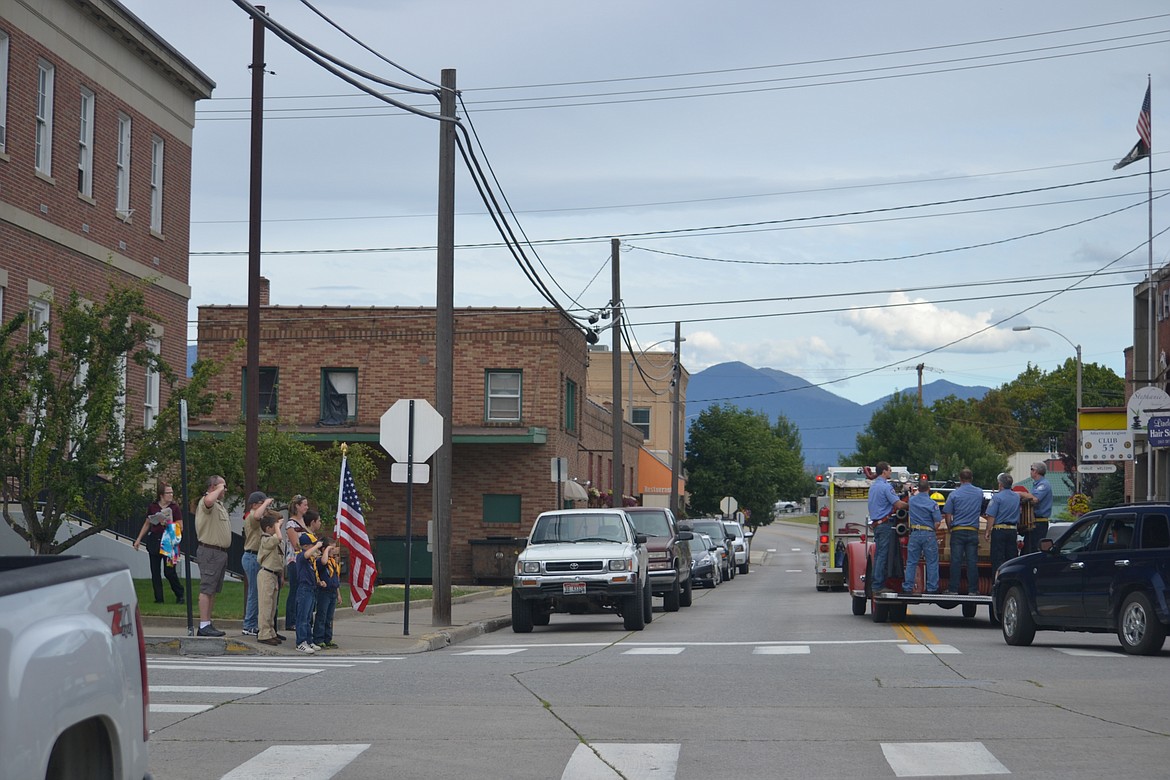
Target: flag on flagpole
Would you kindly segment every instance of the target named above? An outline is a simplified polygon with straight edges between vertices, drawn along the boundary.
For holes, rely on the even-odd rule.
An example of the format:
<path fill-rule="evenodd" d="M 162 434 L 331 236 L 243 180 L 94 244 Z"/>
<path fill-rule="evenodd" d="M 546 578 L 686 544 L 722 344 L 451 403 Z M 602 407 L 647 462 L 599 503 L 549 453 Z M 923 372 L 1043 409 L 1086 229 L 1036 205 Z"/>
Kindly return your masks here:
<path fill-rule="evenodd" d="M 350 556 L 349 580 L 352 606 L 357 612 L 364 612 L 373 590 L 376 577 L 376 567 L 359 500 L 353 478 L 347 462 L 347 458 L 343 455 L 341 470 L 336 528 L 338 540 L 349 550 Z"/>
<path fill-rule="evenodd" d="M 1151 95 L 1150 86 L 1148 86 L 1136 126 L 1139 134 L 1139 140 L 1127 155 L 1113 166 L 1113 170 L 1117 170 L 1139 160 L 1149 157 L 1152 146 L 1151 115 Z"/>

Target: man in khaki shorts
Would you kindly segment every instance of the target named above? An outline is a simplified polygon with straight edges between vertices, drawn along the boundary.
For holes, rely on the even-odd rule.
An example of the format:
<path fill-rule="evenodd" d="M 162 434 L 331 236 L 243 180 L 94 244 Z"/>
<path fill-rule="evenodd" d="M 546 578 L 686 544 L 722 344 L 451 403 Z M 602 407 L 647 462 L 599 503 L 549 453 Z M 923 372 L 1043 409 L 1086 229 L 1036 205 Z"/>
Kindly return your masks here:
<path fill-rule="evenodd" d="M 211 620 L 216 596 L 222 589 L 232 537 L 229 515 L 223 500 L 227 484 L 222 476 L 215 475 L 208 478 L 207 490 L 197 503 L 195 514 L 196 533 L 199 543 L 197 555 L 200 572 L 199 602 L 200 622 L 197 635 L 207 637 L 221 637 L 226 633 L 214 627 Z"/>

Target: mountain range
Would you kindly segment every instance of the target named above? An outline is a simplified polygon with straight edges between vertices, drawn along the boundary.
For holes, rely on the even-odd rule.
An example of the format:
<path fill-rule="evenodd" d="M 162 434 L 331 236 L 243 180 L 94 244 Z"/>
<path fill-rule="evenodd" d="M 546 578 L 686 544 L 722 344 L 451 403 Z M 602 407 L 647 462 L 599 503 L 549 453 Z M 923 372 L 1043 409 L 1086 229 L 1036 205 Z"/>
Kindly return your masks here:
<path fill-rule="evenodd" d="M 835 465 L 840 457 L 855 451 L 857 434 L 867 425 L 873 413 L 891 398 L 890 394 L 866 404 L 860 404 L 837 395 L 821 387 L 813 387 L 803 378 L 773 368 L 753 368 L 741 362 L 728 362 L 715 365 L 690 376 L 687 392 L 687 416 L 692 419 L 709 406 L 726 403 L 764 413 L 773 421 L 781 413 L 800 429 L 805 461 L 809 466 Z M 965 386 L 939 379 L 922 386 L 923 403 L 928 405 L 951 394 L 962 399 L 981 398 L 991 389 L 983 386 Z M 900 392 L 917 397 L 917 384 Z"/>

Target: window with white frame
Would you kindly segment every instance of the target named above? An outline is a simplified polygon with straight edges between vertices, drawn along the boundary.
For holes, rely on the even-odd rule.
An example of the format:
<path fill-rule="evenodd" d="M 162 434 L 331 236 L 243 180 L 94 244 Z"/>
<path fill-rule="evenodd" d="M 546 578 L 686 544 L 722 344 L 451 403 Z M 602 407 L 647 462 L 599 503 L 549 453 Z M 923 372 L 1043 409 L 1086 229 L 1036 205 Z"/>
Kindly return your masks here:
<path fill-rule="evenodd" d="M 152 136 L 151 174 L 151 230 L 162 234 L 163 180 L 164 140 L 157 136 Z"/>
<path fill-rule="evenodd" d="M 321 405 L 320 420 L 322 424 L 337 425 L 356 420 L 357 389 L 358 375 L 357 369 L 322 368 Z"/>
<path fill-rule="evenodd" d="M 35 170 L 49 177 L 52 172 L 53 101 L 54 92 L 55 66 L 41 59 L 38 63 L 38 80 L 35 125 L 35 147 L 34 152 Z"/>
<path fill-rule="evenodd" d="M 126 416 L 127 390 L 127 369 L 128 365 L 127 354 L 122 354 L 118 362 L 118 386 L 114 412 L 117 429 L 121 432 L 125 432 Z"/>
<path fill-rule="evenodd" d="M 146 369 L 144 403 L 144 429 L 150 429 L 154 427 L 159 412 L 161 392 L 159 372 L 153 363 L 148 363 Z M 154 355 L 159 355 L 161 351 L 161 344 L 158 338 L 147 339 L 146 347 Z"/>
<path fill-rule="evenodd" d="M 0 154 L 7 151 L 6 137 L 7 93 L 9 69 L 9 48 L 10 38 L 6 32 L 0 29 Z"/>
<path fill-rule="evenodd" d="M 35 347 L 35 351 L 38 356 L 44 356 L 48 350 L 50 311 L 50 305 L 48 301 L 40 298 L 34 298 L 29 300 L 29 322 L 30 338 L 33 338 L 35 333 L 37 339 Z"/>
<path fill-rule="evenodd" d="M 124 218 L 129 218 L 131 214 L 130 209 L 131 117 L 120 113 L 118 117 L 116 159 L 116 191 L 115 208 L 118 215 Z"/>
<path fill-rule="evenodd" d="M 93 141 L 94 131 L 93 126 L 95 106 L 95 96 L 93 91 L 81 86 L 80 91 L 78 166 L 78 194 L 87 197 L 92 197 L 93 172 Z"/>
<path fill-rule="evenodd" d="M 486 375 L 486 420 L 491 421 L 502 421 L 517 422 L 521 420 L 521 403 L 522 373 L 517 371 L 487 370 Z"/>
<path fill-rule="evenodd" d="M 643 440 L 650 440 L 651 410 L 649 407 L 633 407 L 631 410 L 631 424 L 642 432 L 642 436 Z"/>

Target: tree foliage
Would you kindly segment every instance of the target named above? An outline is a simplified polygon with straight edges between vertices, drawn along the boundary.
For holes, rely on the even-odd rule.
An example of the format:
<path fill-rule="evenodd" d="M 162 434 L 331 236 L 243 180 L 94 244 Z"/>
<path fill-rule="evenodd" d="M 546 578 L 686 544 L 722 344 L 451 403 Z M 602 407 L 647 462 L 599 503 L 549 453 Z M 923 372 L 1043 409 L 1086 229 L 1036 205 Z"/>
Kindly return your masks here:
<path fill-rule="evenodd" d="M 952 396 L 937 401 L 930 408 L 919 409 L 915 398 L 897 392 L 884 406 L 875 411 L 866 427 L 857 437 L 857 451 L 845 462 L 858 465 L 871 465 L 884 460 L 893 465 L 906 466 L 911 472 L 928 473 L 932 464 L 939 466 L 933 475 L 940 479 L 958 479 L 958 471 L 965 466 L 972 469 L 977 484 L 991 484 L 1006 465 L 1006 459 L 977 427 L 955 416 L 963 403 Z"/>
<path fill-rule="evenodd" d="M 782 416 L 772 426 L 766 414 L 725 404 L 704 410 L 692 426 L 688 438 L 686 464 L 691 505 L 697 513 L 718 514 L 721 499 L 726 496 L 734 497 L 742 510 L 750 510 L 750 524 L 757 526 L 767 524 L 772 520 L 774 503 L 783 495 L 801 495 L 798 491 L 806 490 L 799 432 L 791 422 Z"/>
<path fill-rule="evenodd" d="M 152 465 L 152 448 L 143 445 L 158 432 L 145 430 L 143 415 L 128 414 L 125 401 L 125 376 L 130 369 L 156 371 L 162 384 L 173 385 L 175 376 L 160 356 L 147 347 L 156 318 L 147 308 L 142 284 L 124 287 L 111 284 L 104 299 L 91 304 L 72 291 L 67 298 L 52 301 L 51 327 L 56 338 L 51 342 L 46 328 L 33 328 L 27 312 L 20 312 L 0 330 L 0 369 L 5 379 L 0 385 L 0 471 L 3 475 L 3 515 L 6 523 L 38 554 L 59 553 L 105 528 L 108 518 L 121 516 L 140 505 L 142 487 Z M 90 518 L 95 524 L 58 543 L 57 534 L 70 515 Z M 19 516 L 10 510 L 14 504 L 22 509 Z"/>

